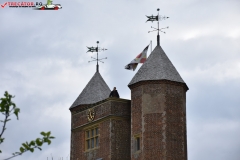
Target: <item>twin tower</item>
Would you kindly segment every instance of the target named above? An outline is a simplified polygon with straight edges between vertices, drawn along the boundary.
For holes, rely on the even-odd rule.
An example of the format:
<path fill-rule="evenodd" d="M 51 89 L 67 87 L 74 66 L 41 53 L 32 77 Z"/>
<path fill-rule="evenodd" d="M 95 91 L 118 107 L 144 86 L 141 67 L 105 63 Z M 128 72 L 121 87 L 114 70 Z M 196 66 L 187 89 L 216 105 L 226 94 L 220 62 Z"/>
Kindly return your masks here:
<path fill-rule="evenodd" d="M 187 145 L 186 122 L 186 94 L 188 87 L 179 74 L 159 44 L 159 42 L 146 61 L 137 72 L 128 85 L 131 91 L 131 100 L 122 99 L 113 97 L 109 98 L 110 90 L 108 86 L 97 69 L 96 72 L 70 108 L 71 114 L 71 160 L 187 160 Z"/>

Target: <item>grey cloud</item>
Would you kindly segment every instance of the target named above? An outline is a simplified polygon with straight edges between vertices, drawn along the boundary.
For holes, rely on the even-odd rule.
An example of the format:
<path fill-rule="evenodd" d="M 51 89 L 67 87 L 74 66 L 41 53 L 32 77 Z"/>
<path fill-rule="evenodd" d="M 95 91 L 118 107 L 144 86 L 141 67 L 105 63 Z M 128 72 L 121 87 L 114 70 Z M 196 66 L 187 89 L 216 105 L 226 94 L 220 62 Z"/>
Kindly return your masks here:
<path fill-rule="evenodd" d="M 95 46 L 98 39 L 101 45 L 109 50 L 99 53 L 100 57 L 108 57 L 104 64 L 100 64 L 100 73 L 110 88 L 116 86 L 121 97 L 130 99 L 130 90 L 127 85 L 136 72 L 125 70 L 124 66 L 137 56 L 152 39 L 154 48 L 156 44 L 156 33 L 146 33 L 157 23 L 145 23 L 146 19 L 145 15 L 157 14 L 156 8 L 160 8 L 160 14 L 171 18 L 161 22 L 161 26 L 170 26 L 166 34 L 161 34 L 161 46 L 180 74 L 190 89 L 187 93 L 188 149 L 189 159 L 200 160 L 204 159 L 209 160 L 215 159 L 222 160 L 229 159 L 238 160 L 240 144 L 238 137 L 240 131 L 239 126 L 239 74 L 239 36 L 237 30 L 240 23 L 238 19 L 239 11 L 239 1 L 235 0 L 227 1 L 193 1 L 187 0 L 177 1 L 109 1 L 82 1 L 68 2 L 61 0 L 53 2 L 62 4 L 63 9 L 55 12 L 37 11 L 8 8 L 0 9 L 0 82 L 0 95 L 6 90 L 17 96 L 14 101 L 21 109 L 19 122 L 14 117 L 9 123 L 5 134 L 6 142 L 0 147 L 4 152 L 1 157 L 9 157 L 13 151 L 17 151 L 22 142 L 38 137 L 40 131 L 50 130 L 56 138 L 50 146 L 44 146 L 43 151 L 37 151 L 33 154 L 28 153 L 16 159 L 22 160 L 45 159 L 52 154 L 55 158 L 60 157 L 67 157 L 70 151 L 70 115 L 69 108 L 95 72 L 95 63 L 88 63 L 91 56 L 97 56 L 86 52 L 86 46 Z"/>

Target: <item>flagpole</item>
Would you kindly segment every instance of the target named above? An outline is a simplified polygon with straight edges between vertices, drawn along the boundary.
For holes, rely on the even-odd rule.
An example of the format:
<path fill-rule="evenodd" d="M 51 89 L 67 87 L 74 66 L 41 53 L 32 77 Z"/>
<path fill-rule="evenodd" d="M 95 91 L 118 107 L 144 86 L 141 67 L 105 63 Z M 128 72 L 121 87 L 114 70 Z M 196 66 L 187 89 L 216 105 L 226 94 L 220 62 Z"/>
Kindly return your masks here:
<path fill-rule="evenodd" d="M 160 46 L 160 42 L 159 29 L 159 11 L 160 9 L 159 8 L 157 9 L 158 13 L 158 30 L 157 41 L 157 45 Z"/>
<path fill-rule="evenodd" d="M 151 47 L 151 53 L 152 51 L 152 40 L 150 41 Z"/>
<path fill-rule="evenodd" d="M 99 72 L 98 57 L 98 45 L 99 41 L 97 41 L 97 64 L 96 71 Z"/>

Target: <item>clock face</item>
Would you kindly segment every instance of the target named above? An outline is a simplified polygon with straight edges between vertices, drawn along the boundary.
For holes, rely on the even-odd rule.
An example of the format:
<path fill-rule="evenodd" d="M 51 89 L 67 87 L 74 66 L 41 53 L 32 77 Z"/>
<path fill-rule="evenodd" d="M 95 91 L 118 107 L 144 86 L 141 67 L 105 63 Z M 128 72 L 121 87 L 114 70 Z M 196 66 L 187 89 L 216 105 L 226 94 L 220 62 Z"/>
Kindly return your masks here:
<path fill-rule="evenodd" d="M 88 110 L 87 116 L 88 120 L 89 121 L 93 121 L 93 120 L 95 116 L 95 112 L 93 108 L 89 109 Z"/>

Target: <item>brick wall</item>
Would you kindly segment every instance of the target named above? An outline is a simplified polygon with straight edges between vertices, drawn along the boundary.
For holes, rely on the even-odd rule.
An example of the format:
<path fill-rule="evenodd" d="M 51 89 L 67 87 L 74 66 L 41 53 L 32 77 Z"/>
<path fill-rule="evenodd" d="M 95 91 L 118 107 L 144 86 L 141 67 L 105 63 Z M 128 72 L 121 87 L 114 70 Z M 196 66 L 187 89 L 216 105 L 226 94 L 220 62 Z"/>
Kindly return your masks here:
<path fill-rule="evenodd" d="M 131 92 L 131 155 L 132 159 L 137 160 L 141 160 L 142 158 L 142 154 L 143 153 L 139 152 L 136 153 L 135 139 L 135 135 L 142 135 L 142 106 L 141 108 L 142 100 L 142 88 L 140 87 L 136 87 L 131 90 L 132 94 Z M 139 145 L 142 146 L 142 145 L 143 144 Z M 141 137 L 142 139 L 142 136 Z"/>
<path fill-rule="evenodd" d="M 122 120 L 112 119 L 111 122 L 111 159 L 114 160 L 129 160 L 130 158 L 130 137 L 131 133 L 130 124 L 130 119 Z"/>
<path fill-rule="evenodd" d="M 131 160 L 150 160 L 154 159 L 179 160 L 186 160 L 187 156 L 186 125 L 186 85 L 181 83 L 166 81 L 144 81 L 146 82 L 141 82 L 132 86 L 130 86 L 131 90 L 132 104 L 131 108 L 132 120 L 131 125 L 132 129 L 131 136 Z M 136 152 L 135 148 L 134 135 L 140 133 L 141 137 L 141 151 Z"/>
<path fill-rule="evenodd" d="M 71 150 L 71 160 L 95 160 L 98 158 L 102 158 L 105 160 L 150 160 L 154 159 L 173 160 L 187 160 L 187 149 L 186 126 L 186 92 L 188 88 L 185 84 L 162 80 L 160 81 L 150 81 L 140 82 L 131 86 L 131 105 L 129 100 L 125 100 L 110 98 L 96 104 L 80 106 L 71 109 L 72 117 Z M 99 148 L 85 152 L 85 130 L 93 126 L 99 126 Z M 95 117 L 93 121 L 89 122 L 87 118 L 88 108 L 94 108 L 95 113 Z M 136 151 L 135 137 L 140 137 L 140 150 Z"/>
<path fill-rule="evenodd" d="M 80 105 L 72 111 L 72 122 L 71 145 L 71 160 L 95 160 L 98 158 L 102 158 L 106 160 L 130 159 L 130 107 L 131 105 L 129 100 L 126 100 L 110 98 L 108 100 L 104 101 L 95 105 L 88 106 L 84 106 L 85 110 Z M 98 126 L 99 130 L 99 146 L 97 149 L 86 151 L 85 148 L 85 131 L 87 128 L 91 128 L 91 126 Z M 87 118 L 88 108 L 94 108 L 95 113 L 95 117 L 93 121 L 89 122 Z"/>

